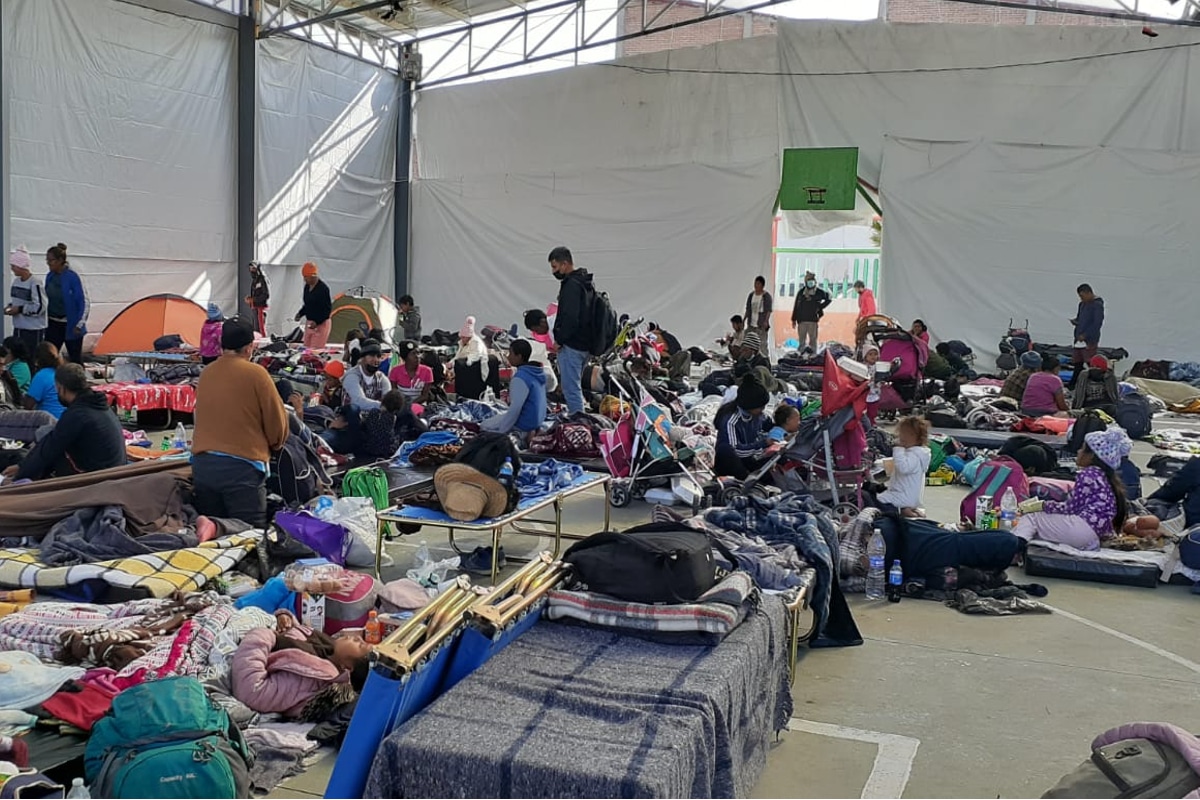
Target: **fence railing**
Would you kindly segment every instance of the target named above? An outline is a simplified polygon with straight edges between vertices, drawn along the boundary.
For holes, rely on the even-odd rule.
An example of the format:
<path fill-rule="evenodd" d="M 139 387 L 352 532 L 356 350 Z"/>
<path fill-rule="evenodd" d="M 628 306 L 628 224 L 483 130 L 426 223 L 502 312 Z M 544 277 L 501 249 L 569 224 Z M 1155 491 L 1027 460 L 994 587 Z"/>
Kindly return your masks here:
<path fill-rule="evenodd" d="M 853 298 L 853 283 L 861 280 L 877 294 L 881 267 L 880 252 L 879 248 L 865 249 L 830 249 L 774 248 L 775 270 L 774 285 L 776 298 L 794 298 L 802 286 L 806 271 L 811 271 L 816 274 L 818 285 L 828 291 L 833 299 Z"/>

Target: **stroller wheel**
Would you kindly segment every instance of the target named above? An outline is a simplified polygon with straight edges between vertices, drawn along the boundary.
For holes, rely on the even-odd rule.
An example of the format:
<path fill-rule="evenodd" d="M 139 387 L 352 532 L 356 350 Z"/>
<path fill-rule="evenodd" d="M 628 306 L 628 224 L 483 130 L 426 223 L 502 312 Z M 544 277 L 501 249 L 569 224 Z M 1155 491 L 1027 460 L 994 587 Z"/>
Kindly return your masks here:
<path fill-rule="evenodd" d="M 722 505 L 730 505 L 737 499 L 745 496 L 745 492 L 744 487 L 740 484 L 734 484 L 725 487 L 722 492 L 721 499 Z"/>
<path fill-rule="evenodd" d="M 859 510 L 857 506 L 852 503 L 845 502 L 837 504 L 833 509 L 833 514 L 834 522 L 838 525 L 848 525 L 857 517 Z"/>
<path fill-rule="evenodd" d="M 611 506 L 619 508 L 627 507 L 630 503 L 632 499 L 632 495 L 631 488 L 627 482 L 621 481 L 613 481 L 611 487 Z"/>

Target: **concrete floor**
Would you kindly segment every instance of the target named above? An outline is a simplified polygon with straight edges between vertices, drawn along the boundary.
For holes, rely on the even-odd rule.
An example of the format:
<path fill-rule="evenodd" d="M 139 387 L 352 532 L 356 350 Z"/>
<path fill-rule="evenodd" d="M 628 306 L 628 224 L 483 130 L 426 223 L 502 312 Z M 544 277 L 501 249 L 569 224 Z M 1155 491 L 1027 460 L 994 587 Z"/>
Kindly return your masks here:
<path fill-rule="evenodd" d="M 1185 587 L 1131 588 L 1039 578 L 1051 590 L 1046 600 L 1056 614 L 998 618 L 967 617 L 933 602 L 906 600 L 897 605 L 851 597 L 850 602 L 866 642 L 861 648 L 803 651 L 794 693 L 795 718 L 774 749 L 753 797 L 1037 797 L 1087 756 L 1091 738 L 1110 727 L 1132 721 L 1165 721 L 1200 730 L 1200 600 Z M 285 781 L 271 797 L 309 797 L 322 795 L 334 758 L 329 753 L 304 774 Z M 601 529 L 603 496 L 580 496 L 567 506 L 564 527 L 581 535 Z M 398 563 L 386 577 L 400 577 L 422 538 L 437 552 L 449 552 L 444 539 L 429 531 L 388 546 Z M 927 490 L 926 505 L 931 518 L 953 519 L 964 489 L 947 487 Z M 613 513 L 614 524 L 621 528 L 645 521 L 650 507 L 638 502 Z M 550 541 L 515 536 L 506 541 L 506 551 L 517 554 L 548 548 Z M 1134 459 L 1143 465 L 1153 450 L 1139 443 Z M 1014 581 L 1026 582 L 1020 570 L 1011 570 Z"/>

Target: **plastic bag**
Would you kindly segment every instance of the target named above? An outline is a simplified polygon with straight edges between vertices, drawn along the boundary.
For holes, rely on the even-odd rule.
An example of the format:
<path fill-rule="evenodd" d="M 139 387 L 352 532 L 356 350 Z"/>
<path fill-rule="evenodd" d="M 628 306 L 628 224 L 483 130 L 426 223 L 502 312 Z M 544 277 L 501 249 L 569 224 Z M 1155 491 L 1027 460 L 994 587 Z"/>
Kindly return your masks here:
<path fill-rule="evenodd" d="M 373 501 L 366 497 L 342 497 L 330 503 L 321 503 L 316 512 L 320 519 L 340 525 L 349 533 L 349 544 L 345 559 L 347 565 L 353 567 L 373 567 L 375 563 L 377 536 L 376 512 Z M 391 557 L 385 552 L 380 565 L 387 566 L 393 563 Z"/>
<path fill-rule="evenodd" d="M 458 570 L 460 563 L 460 557 L 456 556 L 438 561 L 433 560 L 426 544 L 423 541 L 415 556 L 413 569 L 408 570 L 406 577 L 427 588 L 441 585 L 447 578 L 448 573 Z"/>

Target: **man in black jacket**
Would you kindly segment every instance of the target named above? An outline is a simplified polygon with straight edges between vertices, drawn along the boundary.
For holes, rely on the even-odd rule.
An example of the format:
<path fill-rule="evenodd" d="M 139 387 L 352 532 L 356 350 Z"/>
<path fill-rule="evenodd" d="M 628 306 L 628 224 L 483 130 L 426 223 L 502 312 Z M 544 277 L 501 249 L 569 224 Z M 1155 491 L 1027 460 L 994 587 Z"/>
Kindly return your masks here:
<path fill-rule="evenodd" d="M 57 367 L 55 378 L 58 397 L 66 409 L 57 423 L 41 440 L 19 466 L 10 467 L 5 473 L 8 477 L 36 480 L 101 470 L 123 465 L 126 461 L 125 441 L 120 424 L 109 408 L 107 398 L 102 394 L 91 390 L 83 367 L 73 362 Z"/>
<path fill-rule="evenodd" d="M 594 335 L 591 317 L 595 292 L 591 274 L 585 269 L 575 268 L 570 250 L 565 247 L 555 247 L 548 258 L 552 273 L 560 282 L 557 313 L 553 330 L 553 336 L 558 348 L 557 362 L 561 383 L 569 414 L 584 412 L 585 405 L 582 383 L 583 370 L 589 359 Z"/>
<path fill-rule="evenodd" d="M 303 339 L 304 348 L 318 349 L 326 346 L 331 331 L 332 297 L 328 286 L 319 277 L 317 265 L 312 262 L 306 262 L 301 270 L 305 285 L 302 298 L 303 304 L 295 318 L 297 322 L 302 318 L 307 319 Z"/>
<path fill-rule="evenodd" d="M 791 321 L 797 330 L 797 337 L 802 348 L 807 347 L 816 353 L 818 346 L 819 321 L 823 316 L 825 309 L 833 300 L 824 289 L 818 287 L 815 273 L 809 270 L 805 275 L 805 281 L 795 299 Z"/>

